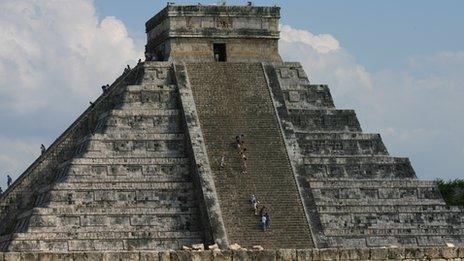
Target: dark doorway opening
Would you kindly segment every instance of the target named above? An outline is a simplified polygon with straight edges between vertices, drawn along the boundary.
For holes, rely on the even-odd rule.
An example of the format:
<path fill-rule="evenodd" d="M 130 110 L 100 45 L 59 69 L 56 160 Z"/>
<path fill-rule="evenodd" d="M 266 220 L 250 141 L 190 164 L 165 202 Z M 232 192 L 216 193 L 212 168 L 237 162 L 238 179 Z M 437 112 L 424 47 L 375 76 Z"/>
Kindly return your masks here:
<path fill-rule="evenodd" d="M 220 62 L 226 62 L 227 60 L 226 48 L 226 44 L 224 43 L 214 43 L 213 45 L 214 57 L 215 61 Z"/>

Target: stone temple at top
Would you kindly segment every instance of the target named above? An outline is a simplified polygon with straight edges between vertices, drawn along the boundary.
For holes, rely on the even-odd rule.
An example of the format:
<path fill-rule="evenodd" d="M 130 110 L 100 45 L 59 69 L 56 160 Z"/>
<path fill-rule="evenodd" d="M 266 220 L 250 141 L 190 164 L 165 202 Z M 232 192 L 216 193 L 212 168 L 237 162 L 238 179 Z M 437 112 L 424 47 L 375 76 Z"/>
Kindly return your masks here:
<path fill-rule="evenodd" d="M 247 248 L 257 245 L 270 249 L 409 247 L 443 246 L 447 244 L 464 245 L 464 209 L 446 205 L 435 182 L 418 180 L 408 158 L 390 156 L 379 134 L 364 133 L 353 110 L 336 108 L 327 85 L 313 84 L 299 62 L 283 62 L 278 51 L 280 7 L 176 5 L 170 4 L 147 22 L 146 61 L 124 72 L 0 197 L 0 250 L 7 252 L 51 252 L 176 250 L 199 243 L 210 245 L 217 243 L 222 250 L 235 243 Z M 268 213 L 270 225 L 263 231 L 259 212 Z M 259 202 L 256 215 L 249 199 L 253 194 Z"/>

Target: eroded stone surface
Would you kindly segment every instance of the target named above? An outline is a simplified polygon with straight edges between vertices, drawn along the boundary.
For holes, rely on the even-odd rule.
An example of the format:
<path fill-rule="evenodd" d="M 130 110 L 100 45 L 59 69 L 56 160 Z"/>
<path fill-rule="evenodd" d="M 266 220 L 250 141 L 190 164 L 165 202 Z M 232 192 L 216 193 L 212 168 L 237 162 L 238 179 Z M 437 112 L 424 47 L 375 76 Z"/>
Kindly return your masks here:
<path fill-rule="evenodd" d="M 443 245 L 450 243 L 460 245 L 464 243 L 463 208 L 447 207 L 434 182 L 417 180 L 415 173 L 408 159 L 390 157 L 379 134 L 363 134 L 354 111 L 335 109 L 328 86 L 311 84 L 299 63 L 275 63 L 264 65 L 270 88 L 294 171 L 299 184 L 302 197 L 317 247 L 358 247 L 424 246 Z M 393 257 L 403 254 L 390 252 Z"/>

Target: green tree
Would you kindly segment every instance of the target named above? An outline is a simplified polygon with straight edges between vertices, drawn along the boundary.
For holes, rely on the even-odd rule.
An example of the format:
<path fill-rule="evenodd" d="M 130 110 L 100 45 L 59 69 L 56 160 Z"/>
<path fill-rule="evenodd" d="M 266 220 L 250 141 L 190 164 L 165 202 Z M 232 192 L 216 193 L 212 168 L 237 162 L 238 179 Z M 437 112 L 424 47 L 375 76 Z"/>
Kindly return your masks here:
<path fill-rule="evenodd" d="M 464 180 L 462 179 L 458 179 L 445 181 L 441 179 L 437 179 L 437 181 L 438 187 L 445 201 L 448 205 L 460 206 L 464 206 Z"/>

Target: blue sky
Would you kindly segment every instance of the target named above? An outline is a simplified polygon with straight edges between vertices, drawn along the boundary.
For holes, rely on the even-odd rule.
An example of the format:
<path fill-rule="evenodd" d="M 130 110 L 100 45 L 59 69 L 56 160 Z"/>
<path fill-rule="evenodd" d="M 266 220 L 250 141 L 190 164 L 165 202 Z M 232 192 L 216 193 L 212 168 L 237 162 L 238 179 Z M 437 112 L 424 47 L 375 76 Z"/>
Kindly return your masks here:
<path fill-rule="evenodd" d="M 302 0 L 280 1 L 273 0 L 269 1 L 252 1 L 257 5 L 277 5 L 282 7 L 282 17 L 281 22 L 297 28 L 310 30 L 314 33 L 329 33 L 339 40 L 344 48 L 353 54 L 361 64 L 375 70 L 388 66 L 404 66 L 405 61 L 409 56 L 436 52 L 445 50 L 452 51 L 462 50 L 464 45 L 464 16 L 462 12 L 464 8 L 464 1 L 458 0 L 449 0 L 441 1 L 431 0 L 385 1 L 359 0 L 350 1 L 342 0 L 310 1 Z M 129 4 L 123 0 L 96 0 L 97 11 L 102 16 L 115 16 L 122 20 L 127 26 L 131 35 L 138 38 L 144 38 L 144 25 L 145 21 L 166 5 L 166 1 L 138 0 L 136 4 Z M 227 1 L 228 4 L 235 4 L 242 5 L 248 1 Z M 199 1 L 184 1 L 175 3 L 187 3 L 194 4 Z M 217 1 L 202 1 L 202 3 L 217 3 Z"/>
<path fill-rule="evenodd" d="M 328 83 L 338 108 L 355 109 L 365 132 L 380 133 L 391 155 L 410 157 L 419 178 L 426 179 L 463 177 L 464 161 L 464 120 L 462 122 L 464 93 L 464 1 L 457 0 L 435 1 L 425 0 L 391 1 L 353 0 L 321 1 L 254 1 L 255 5 L 278 5 L 282 7 L 282 38 L 279 49 L 285 61 L 301 61 L 313 83 Z M 113 82 L 127 64 L 132 64 L 142 57 L 145 40 L 144 22 L 164 7 L 167 1 L 141 0 L 134 1 L 112 0 L 1 0 L 0 5 L 0 153 L 0 186 L 4 187 L 4 176 L 8 173 L 17 178 L 39 155 L 40 144 L 50 145 L 100 93 L 100 85 Z M 228 1 L 229 4 L 245 4 L 247 1 Z M 193 5 L 199 1 L 182 1 Z M 202 1 L 203 5 L 217 1 Z"/>

